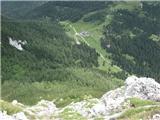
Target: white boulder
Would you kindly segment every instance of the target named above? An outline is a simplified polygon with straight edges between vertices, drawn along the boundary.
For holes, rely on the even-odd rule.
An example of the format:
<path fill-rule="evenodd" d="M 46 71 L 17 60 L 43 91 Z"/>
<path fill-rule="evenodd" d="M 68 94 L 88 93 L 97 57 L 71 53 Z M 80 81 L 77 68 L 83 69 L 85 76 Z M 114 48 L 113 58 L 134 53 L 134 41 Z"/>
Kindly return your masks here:
<path fill-rule="evenodd" d="M 12 105 L 17 105 L 18 101 L 17 100 L 13 100 L 12 103 Z"/>
<path fill-rule="evenodd" d="M 17 40 L 13 40 L 10 36 L 9 39 L 9 44 L 14 47 L 21 51 L 25 50 L 22 48 L 22 44 L 23 45 L 27 44 L 27 41 Z"/>
<path fill-rule="evenodd" d="M 4 112 L 0 111 L 0 120 L 16 120 L 11 116 L 6 114 L 6 112 Z"/>
<path fill-rule="evenodd" d="M 126 102 L 127 99 L 130 98 L 136 97 L 142 99 L 152 100 L 156 101 L 160 101 L 160 84 L 155 81 L 154 79 L 150 78 L 143 77 L 139 78 L 135 76 L 130 76 L 132 77 L 128 77 L 125 82 L 125 86 L 123 86 L 114 90 L 112 90 L 103 95 L 102 97 L 97 104 L 96 104 L 89 110 L 85 111 L 87 109 L 83 109 L 83 105 L 79 103 L 78 107 L 82 105 L 82 107 L 80 107 L 80 111 L 84 111 L 82 112 L 79 112 L 80 114 L 87 113 L 89 114 L 84 114 L 88 116 L 88 117 L 101 116 L 107 116 L 113 113 L 121 112 L 124 108 L 123 107 L 125 106 Z M 76 111 L 78 111 L 77 108 Z M 75 104 L 76 106 L 76 103 Z"/>
<path fill-rule="evenodd" d="M 121 110 L 122 110 L 122 105 L 125 100 L 124 93 L 124 87 L 120 87 L 122 88 L 117 88 L 116 90 L 112 90 L 103 95 L 99 102 L 100 103 L 98 103 L 94 106 L 92 107 L 90 111 L 91 111 L 91 114 L 89 116 L 93 117 L 97 116 L 95 117 L 100 116 L 107 116 L 111 114 L 111 113 L 118 112 Z"/>
<path fill-rule="evenodd" d="M 143 77 L 139 78 L 138 78 L 134 76 L 130 76 L 132 77 L 128 77 L 125 82 L 125 97 L 127 98 L 131 97 L 135 97 L 143 99 L 153 100 L 156 101 L 160 101 L 160 84 L 155 81 L 154 79 L 150 78 Z"/>
<path fill-rule="evenodd" d="M 16 120 L 28 120 L 26 116 L 23 112 L 19 112 L 19 113 L 13 115 L 13 118 Z"/>
<path fill-rule="evenodd" d="M 160 114 L 157 114 L 153 115 L 153 117 L 149 120 L 160 120 Z"/>
<path fill-rule="evenodd" d="M 26 108 L 24 111 L 28 113 L 29 115 L 34 116 L 37 118 L 38 116 L 38 118 L 42 118 L 43 117 L 48 118 L 54 114 L 55 114 L 58 109 L 57 109 L 55 104 L 53 102 L 45 100 L 40 100 L 42 101 L 38 102 L 38 104 L 31 107 Z"/>
<path fill-rule="evenodd" d="M 17 106 L 22 108 L 26 107 L 24 105 L 20 103 L 16 100 L 13 100 L 12 103 L 12 105 Z"/>

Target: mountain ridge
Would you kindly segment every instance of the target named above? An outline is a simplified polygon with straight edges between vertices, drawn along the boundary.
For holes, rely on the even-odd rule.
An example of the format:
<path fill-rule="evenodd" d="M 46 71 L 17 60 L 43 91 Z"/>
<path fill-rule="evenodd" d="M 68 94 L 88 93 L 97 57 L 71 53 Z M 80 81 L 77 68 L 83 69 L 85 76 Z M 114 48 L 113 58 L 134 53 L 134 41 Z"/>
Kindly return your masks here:
<path fill-rule="evenodd" d="M 13 107 L 19 106 L 22 110 L 22 111 L 10 116 L 5 115 L 5 113 L 0 113 L 1 117 L 7 118 L 7 117 L 13 120 L 21 119 L 26 120 L 33 118 L 36 119 L 68 119 L 75 119 L 73 118 L 85 120 L 86 119 L 93 119 L 93 120 L 97 118 L 105 119 L 106 120 L 115 119 L 120 120 L 118 119 L 124 118 L 123 120 L 133 117 L 134 117 L 134 114 L 129 116 L 125 116 L 126 113 L 127 115 L 127 111 L 133 110 L 144 109 L 147 111 L 147 109 L 153 109 L 154 112 L 153 112 L 151 116 L 147 115 L 149 112 L 146 114 L 144 114 L 143 118 L 147 117 L 151 118 L 155 115 L 159 116 L 156 113 L 160 107 L 160 84 L 156 83 L 154 79 L 142 77 L 140 78 L 135 77 L 137 76 L 131 76 L 127 78 L 125 82 L 125 86 L 123 86 L 114 90 L 112 90 L 104 94 L 100 99 L 94 98 L 90 98 L 90 96 L 86 96 L 86 97 L 83 101 L 72 103 L 62 108 L 57 108 L 53 102 L 51 101 L 42 100 L 35 105 L 30 107 L 22 105 L 21 103 L 18 103 L 15 99 L 12 103 Z M 136 119 L 140 118 L 138 117 L 138 115 Z M 143 114 L 143 111 L 139 111 L 142 112 Z M 155 86 L 154 88 L 152 87 Z M 153 101 L 158 101 L 156 102 Z M 11 116 L 16 116 L 14 117 Z"/>

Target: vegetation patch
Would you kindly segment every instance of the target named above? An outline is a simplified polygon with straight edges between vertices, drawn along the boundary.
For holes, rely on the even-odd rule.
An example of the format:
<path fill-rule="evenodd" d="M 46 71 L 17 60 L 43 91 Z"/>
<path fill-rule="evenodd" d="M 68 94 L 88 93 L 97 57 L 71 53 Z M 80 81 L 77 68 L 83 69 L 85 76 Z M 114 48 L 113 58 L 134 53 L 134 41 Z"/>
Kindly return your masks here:
<path fill-rule="evenodd" d="M 149 105 L 160 105 L 160 102 L 157 102 L 149 100 L 144 100 L 137 98 L 130 98 L 129 100 L 131 105 L 135 105 L 133 106 L 137 107 Z"/>
<path fill-rule="evenodd" d="M 132 120 L 147 119 L 149 116 L 150 118 L 151 113 L 153 116 L 153 114 L 158 112 L 160 108 L 160 107 L 151 107 L 147 108 L 144 107 L 140 108 L 133 108 L 126 111 L 123 115 L 118 118 L 118 120 Z"/>
<path fill-rule="evenodd" d="M 65 120 L 75 120 L 73 119 L 80 120 L 87 120 L 87 119 L 83 117 L 83 116 L 76 112 L 71 109 L 67 108 L 61 113 L 60 113 L 59 117 Z"/>
<path fill-rule="evenodd" d="M 19 112 L 22 111 L 22 108 L 18 106 L 12 105 L 13 104 L 2 100 L 0 100 L 0 107 L 1 111 L 6 111 L 7 113 L 7 114 L 11 115 Z"/>

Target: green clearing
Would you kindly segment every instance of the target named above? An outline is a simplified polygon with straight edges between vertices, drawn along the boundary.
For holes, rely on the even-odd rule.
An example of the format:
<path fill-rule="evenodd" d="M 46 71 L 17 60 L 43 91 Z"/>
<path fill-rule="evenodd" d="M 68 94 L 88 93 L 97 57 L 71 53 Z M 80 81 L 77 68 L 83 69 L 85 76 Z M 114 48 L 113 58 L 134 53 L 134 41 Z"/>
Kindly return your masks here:
<path fill-rule="evenodd" d="M 82 20 L 77 21 L 79 22 L 74 23 L 66 21 L 60 22 L 63 26 L 66 31 L 66 32 L 70 37 L 75 38 L 75 34 L 74 30 L 69 26 L 72 25 L 74 27 L 78 34 L 79 33 L 84 32 L 88 32 L 89 34 L 90 35 L 83 38 L 89 43 L 90 47 L 94 48 L 95 49 L 96 49 L 97 53 L 99 53 L 98 61 L 99 63 L 99 67 L 97 67 L 101 70 L 107 71 L 108 73 L 108 71 L 114 73 L 120 72 L 123 70 L 117 66 L 111 64 L 112 60 L 110 59 L 109 58 L 110 54 L 105 51 L 101 46 L 101 42 L 100 41 L 101 37 L 103 37 L 102 33 L 103 29 L 103 26 L 105 23 L 100 24 L 87 22 L 83 22 Z M 77 37 L 80 42 L 83 42 L 82 38 L 78 37 Z M 110 19 L 109 17 L 108 19 Z M 104 60 L 103 58 L 104 56 Z"/>
<path fill-rule="evenodd" d="M 136 108 L 137 107 L 149 105 L 160 105 L 160 102 L 156 102 L 149 100 L 144 100 L 136 98 L 130 98 L 129 100 L 131 104 L 134 104 Z"/>
<path fill-rule="evenodd" d="M 112 61 L 110 58 L 111 54 L 107 52 L 106 51 L 106 50 L 102 48 L 100 39 L 104 37 L 103 34 L 104 30 L 103 29 L 104 26 L 109 25 L 112 20 L 113 16 L 113 12 L 119 9 L 126 9 L 131 11 L 135 9 L 140 7 L 139 1 L 129 1 L 127 2 L 120 2 L 116 3 L 116 1 L 113 5 L 101 10 L 92 12 L 89 13 L 84 15 L 81 19 L 76 22 L 65 21 L 61 21 L 60 24 L 61 24 L 68 35 L 68 36 L 73 38 L 74 40 L 75 38 L 75 31 L 69 26 L 71 25 L 74 27 L 78 34 L 79 33 L 84 32 L 88 32 L 89 34 L 89 36 L 85 36 L 84 39 L 89 43 L 90 47 L 94 48 L 100 56 L 98 58 L 99 65 L 99 69 L 103 70 L 107 72 L 118 73 L 116 72 L 121 72 L 122 70 L 121 68 L 115 65 L 112 65 Z M 105 16 L 104 21 L 99 23 L 99 21 L 98 20 L 94 22 L 91 20 L 96 18 L 93 18 L 89 21 L 88 22 L 84 22 L 84 19 L 94 14 L 99 14 L 103 13 L 104 11 Z M 83 42 L 82 38 L 78 37 L 77 37 L 80 42 Z M 104 56 L 105 59 L 103 59 Z M 97 17 L 96 15 L 95 17 Z M 102 55 L 103 57 L 101 57 Z"/>
<path fill-rule="evenodd" d="M 87 119 L 83 117 L 83 116 L 76 112 L 70 109 L 66 109 L 59 115 L 60 117 L 61 118 L 65 120 L 87 120 Z"/>
<path fill-rule="evenodd" d="M 160 107 L 152 107 L 148 108 L 134 108 L 127 111 L 117 120 L 138 120 L 143 119 L 144 120 L 148 119 L 148 116 L 151 116 L 155 114 L 160 112 L 159 109 L 160 111 Z"/>
<path fill-rule="evenodd" d="M 117 119 L 119 120 L 137 120 L 142 119 L 144 120 L 149 118 L 146 118 L 160 112 L 160 102 L 157 102 L 149 100 L 144 100 L 136 98 L 131 98 L 127 100 L 131 101 L 130 102 L 130 104 L 134 104 L 135 106 L 135 108 L 131 108 L 129 109 L 123 114 Z"/>
<path fill-rule="evenodd" d="M 140 8 L 140 2 L 138 1 L 129 1 L 125 2 L 122 2 L 115 5 L 116 6 L 111 9 L 113 10 L 122 9 L 126 9 L 131 11 L 135 9 L 136 8 Z"/>

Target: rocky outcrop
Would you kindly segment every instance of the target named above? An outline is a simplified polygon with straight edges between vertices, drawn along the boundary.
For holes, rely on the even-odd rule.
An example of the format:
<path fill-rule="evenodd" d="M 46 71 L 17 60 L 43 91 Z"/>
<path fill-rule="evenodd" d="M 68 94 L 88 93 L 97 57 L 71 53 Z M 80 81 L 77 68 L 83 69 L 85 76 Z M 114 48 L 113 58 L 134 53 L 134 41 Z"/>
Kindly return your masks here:
<path fill-rule="evenodd" d="M 160 101 L 160 84 L 158 84 L 155 80 L 151 78 L 147 78 L 143 77 L 139 78 L 135 76 L 131 76 L 126 79 L 125 84 L 125 85 L 120 88 L 115 89 L 110 91 L 105 94 L 99 99 L 93 98 L 95 99 L 87 99 L 80 102 L 72 103 L 63 108 L 59 109 L 57 108 L 55 104 L 51 101 L 42 100 L 35 105 L 31 107 L 22 105 L 15 100 L 11 104 L 19 106 L 24 109 L 23 110 L 23 111 L 18 113 L 11 116 L 8 115 L 4 112 L 0 112 L 0 119 L 3 120 L 20 120 L 18 119 L 27 120 L 33 120 L 31 119 L 39 120 L 48 119 L 46 120 L 56 119 L 61 120 L 62 114 L 64 114 L 67 110 L 69 114 L 70 113 L 72 113 L 67 116 L 73 116 L 73 113 L 79 113 L 75 115 L 80 115 L 88 119 L 100 118 L 103 116 L 104 119 L 107 120 L 118 117 L 119 116 L 124 113 L 125 108 L 129 106 L 128 98 L 132 98 L 134 97 L 146 100 L 159 101 Z M 154 115 L 152 120 L 156 120 L 156 118 L 160 116 L 158 115 Z"/>
<path fill-rule="evenodd" d="M 13 116 L 7 115 L 8 114 L 4 111 L 5 112 L 0 111 L 0 120 L 29 120 L 23 112 L 20 112 L 16 114 L 11 115 Z"/>
<path fill-rule="evenodd" d="M 99 116 L 101 115 L 106 116 L 111 114 L 111 113 L 120 111 L 122 108 L 122 104 L 124 101 L 125 100 L 124 95 L 124 87 L 122 87 L 115 90 L 111 91 L 110 91 L 103 95 L 101 99 L 100 98 L 100 102 L 94 106 L 91 110 L 92 111 L 92 115 L 90 116 Z"/>
<path fill-rule="evenodd" d="M 105 116 L 109 116 L 114 113 L 121 112 L 123 108 L 128 104 L 130 104 L 126 102 L 128 98 L 132 98 L 134 97 L 142 99 L 149 100 L 160 101 L 160 84 L 157 83 L 154 79 L 150 78 L 143 77 L 139 78 L 135 76 L 130 76 L 132 77 L 128 77 L 125 82 L 125 86 L 120 87 L 122 88 L 117 88 L 116 90 L 112 90 L 103 95 L 102 98 L 100 98 L 99 102 L 93 106 L 93 107 L 88 110 L 87 109 L 82 107 L 79 109 L 79 113 L 86 117 Z M 73 109 L 77 111 L 77 108 L 73 108 Z M 82 109 L 83 111 L 83 112 L 81 111 Z M 76 102 L 75 105 L 77 104 Z M 87 111 L 84 111 L 85 110 Z"/>
<path fill-rule="evenodd" d="M 14 47 L 21 51 L 23 51 L 24 50 L 22 46 L 23 45 L 27 44 L 27 41 L 17 40 L 13 40 L 10 36 L 9 39 L 9 44 Z"/>
<path fill-rule="evenodd" d="M 150 119 L 148 120 L 160 120 L 160 114 L 154 114 L 156 115 L 152 115 L 154 116 Z"/>
<path fill-rule="evenodd" d="M 136 77 L 136 76 L 132 76 L 128 78 L 127 78 L 125 82 L 125 95 L 124 95 L 126 98 L 131 97 L 137 97 L 143 99 L 153 100 L 156 101 L 160 101 L 160 84 L 157 83 L 154 79 L 150 78 L 143 77 L 139 78 Z"/>
<path fill-rule="evenodd" d="M 100 103 L 100 100 L 95 98 L 94 99 L 84 100 L 80 102 L 72 103 L 65 107 L 62 111 L 63 113 L 63 110 L 68 109 L 72 109 L 70 110 L 75 111 L 81 114 L 82 116 L 87 117 L 88 117 L 88 118 L 92 116 L 93 112 L 91 109 L 93 106 L 97 105 L 97 103 Z M 103 109 L 101 107 L 103 106 L 99 106 L 99 109 Z"/>
<path fill-rule="evenodd" d="M 40 119 L 44 118 L 48 119 L 52 116 L 55 115 L 58 110 L 58 108 L 56 108 L 56 106 L 53 102 L 45 100 L 41 100 L 41 101 L 37 103 L 38 104 L 31 107 L 29 107 L 23 110 L 28 116 L 31 116 L 35 118 L 36 119 Z"/>
<path fill-rule="evenodd" d="M 21 112 L 11 115 L 13 116 L 6 115 L 8 114 L 4 111 L 2 112 L 1 110 L 0 115 L 0 120 L 31 120 L 35 119 L 33 120 L 39 120 L 44 119 L 51 120 L 49 119 L 55 116 L 58 111 L 58 107 L 57 109 L 56 106 L 52 101 L 42 100 L 35 105 L 30 107 L 31 106 L 25 106 L 20 103 L 18 103 L 15 99 L 12 103 L 12 105 L 19 106 L 23 106 L 23 110 Z"/>
<path fill-rule="evenodd" d="M 14 120 L 12 116 L 6 115 L 8 114 L 4 111 L 5 112 L 0 111 L 0 119 L 3 120 Z"/>

